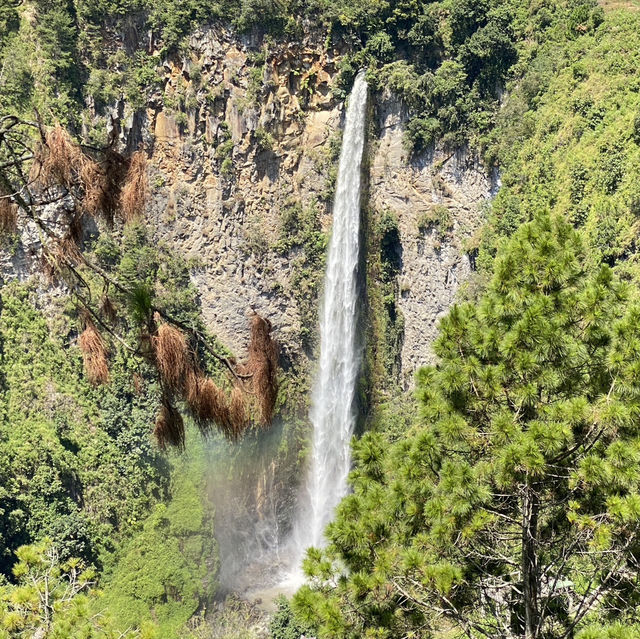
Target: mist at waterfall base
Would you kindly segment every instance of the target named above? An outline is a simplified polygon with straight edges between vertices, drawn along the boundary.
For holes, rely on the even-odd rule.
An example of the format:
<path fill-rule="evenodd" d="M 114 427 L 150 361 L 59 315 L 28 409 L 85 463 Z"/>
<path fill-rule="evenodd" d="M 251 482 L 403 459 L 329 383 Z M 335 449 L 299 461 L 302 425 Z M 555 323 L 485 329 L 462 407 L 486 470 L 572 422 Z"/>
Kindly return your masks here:
<path fill-rule="evenodd" d="M 267 587 L 277 582 L 279 573 L 288 565 L 288 555 L 284 549 L 284 543 L 290 533 L 298 487 L 296 480 L 299 448 L 292 439 L 293 430 L 279 419 L 268 429 L 261 429 L 247 433 L 240 442 L 229 442 L 220 437 L 210 443 L 209 456 L 208 496 L 215 509 L 214 527 L 220 564 L 218 578 L 220 597 L 232 592 L 245 595 L 258 588 Z"/>
<path fill-rule="evenodd" d="M 312 392 L 309 420 L 311 425 L 311 447 L 306 474 L 297 489 L 295 479 L 283 477 L 282 443 L 288 429 L 280 422 L 268 432 L 252 434 L 234 449 L 222 447 L 215 477 L 211 484 L 212 499 L 216 507 L 216 533 L 221 561 L 220 584 L 241 593 L 269 589 L 291 592 L 304 582 L 301 563 L 307 547 L 324 545 L 324 529 L 331 520 L 337 505 L 348 492 L 347 479 L 351 464 L 350 445 L 356 422 L 354 403 L 356 384 L 360 368 L 362 343 L 358 335 L 358 266 L 360 259 L 361 172 L 365 135 L 367 92 L 365 74 L 362 70 L 356 77 L 347 108 L 333 210 L 333 225 L 328 254 L 320 316 L 320 354 Z"/>

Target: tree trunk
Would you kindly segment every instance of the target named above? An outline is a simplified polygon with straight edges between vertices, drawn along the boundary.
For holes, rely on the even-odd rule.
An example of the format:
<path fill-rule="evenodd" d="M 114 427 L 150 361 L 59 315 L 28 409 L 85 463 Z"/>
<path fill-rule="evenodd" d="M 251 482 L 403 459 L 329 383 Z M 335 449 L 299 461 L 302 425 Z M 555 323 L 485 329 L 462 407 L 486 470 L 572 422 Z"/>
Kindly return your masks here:
<path fill-rule="evenodd" d="M 539 504 L 538 497 L 529 483 L 524 488 L 522 536 L 522 556 L 521 565 L 523 585 L 523 597 L 525 620 L 525 639 L 537 639 L 539 630 L 538 585 L 539 579 L 538 568 L 537 545 Z"/>

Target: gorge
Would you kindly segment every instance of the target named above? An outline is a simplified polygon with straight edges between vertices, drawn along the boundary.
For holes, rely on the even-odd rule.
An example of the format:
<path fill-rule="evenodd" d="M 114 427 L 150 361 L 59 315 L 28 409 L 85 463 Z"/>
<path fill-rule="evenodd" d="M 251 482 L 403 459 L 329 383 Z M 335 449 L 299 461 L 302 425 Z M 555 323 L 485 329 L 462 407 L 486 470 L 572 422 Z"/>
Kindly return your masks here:
<path fill-rule="evenodd" d="M 640 17 L 635 2 L 480 0 L 183 0 L 21 0 L 0 7 L 0 639 L 348 639 L 359 638 L 634 639 L 638 634 L 638 406 L 638 222 Z"/>

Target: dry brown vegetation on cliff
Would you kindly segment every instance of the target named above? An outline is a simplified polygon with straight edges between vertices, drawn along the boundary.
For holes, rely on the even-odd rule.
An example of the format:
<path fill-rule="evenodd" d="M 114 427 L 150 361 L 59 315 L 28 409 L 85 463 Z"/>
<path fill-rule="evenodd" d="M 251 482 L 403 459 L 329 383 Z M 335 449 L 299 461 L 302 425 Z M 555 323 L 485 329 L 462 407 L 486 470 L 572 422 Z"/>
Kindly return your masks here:
<path fill-rule="evenodd" d="M 0 196 L 0 232 L 4 234 L 9 234 L 14 233 L 17 229 L 17 207 L 5 196 Z"/>
<path fill-rule="evenodd" d="M 155 422 L 154 434 L 159 445 L 164 451 L 169 445 L 180 449 L 184 448 L 185 437 L 184 422 L 181 415 L 168 395 L 164 394 L 162 398 L 161 407 Z"/>
<path fill-rule="evenodd" d="M 96 218 L 100 217 L 109 224 L 113 224 L 115 217 L 119 215 L 125 223 L 142 217 L 149 194 L 148 186 L 146 153 L 142 150 L 137 151 L 128 159 L 109 146 L 103 151 L 101 161 L 96 161 L 74 142 L 66 131 L 58 124 L 43 134 L 43 142 L 36 151 L 31 173 L 31 180 L 47 188 L 63 186 L 77 201 L 81 210 Z"/>
<path fill-rule="evenodd" d="M 72 188 L 75 182 L 76 172 L 80 172 L 86 159 L 79 146 L 73 143 L 69 135 L 61 125 L 57 124 L 46 133 L 45 142 L 39 148 L 34 165 L 35 176 L 43 185 L 50 186 L 61 185 L 68 189 Z"/>
<path fill-rule="evenodd" d="M 233 436 L 236 437 L 240 435 L 247 426 L 249 422 L 246 403 L 246 396 L 243 390 L 237 384 L 233 389 L 230 396 L 229 405 L 230 422 L 233 428 Z"/>
<path fill-rule="evenodd" d="M 104 263 L 84 253 L 88 221 L 111 225 L 118 219 L 125 225 L 142 217 L 149 193 L 146 153 L 141 149 L 128 158 L 116 151 L 116 139 L 102 149 L 78 145 L 61 125 L 46 129 L 37 123 L 13 119 L 0 130 L 0 142 L 8 155 L 18 157 L 17 169 L 0 173 L 12 198 L 0 198 L 0 229 L 15 228 L 17 204 L 27 219 L 36 225 L 43 239 L 41 246 L 42 269 L 52 283 L 60 284 L 73 296 L 81 312 L 84 326 L 78 341 L 88 379 L 95 385 L 109 382 L 108 347 L 97 327 L 134 356 L 144 358 L 154 369 L 161 388 L 161 405 L 154 431 L 161 447 L 184 445 L 184 422 L 178 410 L 182 401 L 204 435 L 216 428 L 230 439 L 237 439 L 252 424 L 270 424 L 276 403 L 278 350 L 271 336 L 271 323 L 257 315 L 252 318 L 247 363 L 242 365 L 212 349 L 206 335 L 173 317 L 154 304 L 154 286 L 137 282 L 135 272 L 129 282 L 111 267 L 119 252 L 118 246 L 108 247 Z M 202 357 L 205 351 L 221 365 L 228 375 L 209 377 Z M 31 149 L 23 143 L 36 130 L 41 141 Z M 131 382 L 140 393 L 141 383 Z M 113 237 L 118 238 L 121 230 L 116 228 Z M 16 127 L 24 130 L 8 135 Z M 102 290 L 96 295 L 95 284 Z"/>
<path fill-rule="evenodd" d="M 98 209 L 105 220 L 109 225 L 113 224 L 115 218 L 120 216 L 121 194 L 128 170 L 129 160 L 112 148 L 107 148 L 101 163 L 102 177 L 100 184 L 100 196 Z"/>
<path fill-rule="evenodd" d="M 258 404 L 259 421 L 263 426 L 270 423 L 275 405 L 278 390 L 277 381 L 278 348 L 271 336 L 272 327 L 269 321 L 255 314 L 252 319 L 248 361 L 246 367 L 247 371 L 252 377 L 253 388 Z"/>
<path fill-rule="evenodd" d="M 202 375 L 198 375 L 188 390 L 187 399 L 189 408 L 200 429 L 204 433 L 209 432 L 212 423 L 216 423 L 223 433 L 228 434 L 233 431 L 228 402 L 224 391 L 211 379 Z"/>
<path fill-rule="evenodd" d="M 148 195 L 148 182 L 147 177 L 146 154 L 142 151 L 136 151 L 130 159 L 127 173 L 121 196 L 121 206 L 124 218 L 127 222 L 137 219 L 142 216 Z"/>
<path fill-rule="evenodd" d="M 191 367 L 190 358 L 186 340 L 182 332 L 169 324 L 161 323 L 151 341 L 157 368 L 164 382 L 174 391 L 183 391 L 187 372 Z M 160 317 L 156 315 L 156 322 Z"/>
<path fill-rule="evenodd" d="M 275 405 L 277 393 L 277 346 L 271 336 L 271 324 L 256 314 L 252 319 L 248 363 L 241 367 L 242 376 L 234 376 L 233 386 L 229 392 L 203 373 L 198 366 L 195 356 L 190 350 L 186 336 L 177 328 L 161 321 L 157 313 L 154 318 L 158 328 L 151 338 L 151 344 L 155 366 L 167 391 L 175 394 L 185 401 L 187 407 L 203 434 L 210 433 L 214 424 L 228 439 L 237 440 L 251 423 L 250 403 L 255 403 L 255 421 L 263 426 L 270 423 Z M 167 429 L 163 423 L 159 431 L 161 437 Z"/>
<path fill-rule="evenodd" d="M 95 386 L 107 383 L 109 380 L 109 373 L 106 346 L 103 339 L 93 323 L 87 319 L 85 323 L 85 329 L 78 339 L 78 345 L 82 353 L 85 370 L 89 381 Z"/>
<path fill-rule="evenodd" d="M 82 200 L 82 208 L 91 215 L 95 217 L 99 216 L 105 209 L 106 194 L 107 190 L 106 176 L 99 164 L 87 157 L 81 168 L 79 176 L 85 190 L 84 196 Z"/>

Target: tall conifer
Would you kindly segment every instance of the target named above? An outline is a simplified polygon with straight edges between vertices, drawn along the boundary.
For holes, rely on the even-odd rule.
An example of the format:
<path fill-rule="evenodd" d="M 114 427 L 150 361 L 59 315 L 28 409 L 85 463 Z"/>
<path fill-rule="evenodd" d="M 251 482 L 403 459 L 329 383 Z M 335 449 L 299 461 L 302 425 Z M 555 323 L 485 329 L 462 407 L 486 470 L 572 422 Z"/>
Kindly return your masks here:
<path fill-rule="evenodd" d="M 312 580 L 293 600 L 298 615 L 316 625 L 319 637 L 413 637 L 570 638 L 591 623 L 617 621 L 622 631 L 635 621 L 640 585 L 637 578 L 640 522 L 640 307 L 628 301 L 628 291 L 607 266 L 590 273 L 580 235 L 564 221 L 543 214 L 519 230 L 497 258 L 493 279 L 478 304 L 458 304 L 443 321 L 435 349 L 441 363 L 418 374 L 420 422 L 406 437 L 389 447 L 380 434 L 367 434 L 355 447 L 356 468 L 352 475 L 353 493 L 341 503 L 336 521 L 328 527 L 329 549 L 310 551 L 305 567 Z M 591 628 L 587 637 L 609 636 Z"/>

